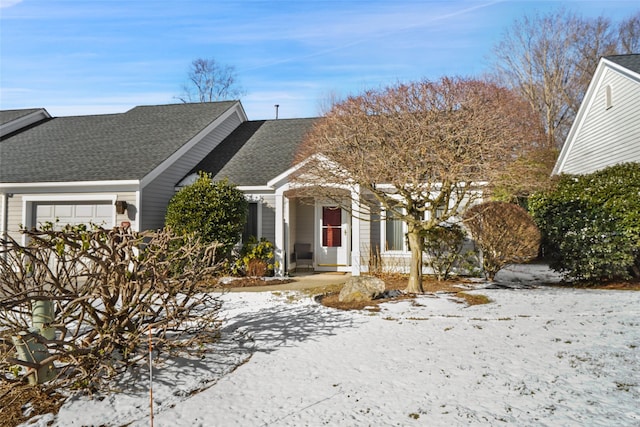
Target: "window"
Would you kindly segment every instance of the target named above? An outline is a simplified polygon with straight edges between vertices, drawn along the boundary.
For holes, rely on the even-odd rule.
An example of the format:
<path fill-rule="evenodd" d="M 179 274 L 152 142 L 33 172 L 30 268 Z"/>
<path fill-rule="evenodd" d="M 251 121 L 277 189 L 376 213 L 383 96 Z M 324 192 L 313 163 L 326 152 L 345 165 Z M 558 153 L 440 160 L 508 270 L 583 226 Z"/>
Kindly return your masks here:
<path fill-rule="evenodd" d="M 322 247 L 341 247 L 342 245 L 341 239 L 342 235 L 342 209 L 338 206 L 334 207 L 324 206 L 322 209 Z"/>
<path fill-rule="evenodd" d="M 250 202 L 248 205 L 247 219 L 244 230 L 242 236 L 242 241 L 247 242 L 250 236 L 258 237 L 258 202 Z"/>
<path fill-rule="evenodd" d="M 391 215 L 388 215 L 385 220 L 385 244 L 384 246 L 386 251 L 401 251 L 405 250 L 404 242 L 405 231 L 404 222 L 401 220 Z"/>
<path fill-rule="evenodd" d="M 406 223 L 390 210 L 385 211 L 384 221 L 382 222 L 384 247 L 384 251 L 407 251 L 408 247 L 406 239 L 407 228 Z"/>

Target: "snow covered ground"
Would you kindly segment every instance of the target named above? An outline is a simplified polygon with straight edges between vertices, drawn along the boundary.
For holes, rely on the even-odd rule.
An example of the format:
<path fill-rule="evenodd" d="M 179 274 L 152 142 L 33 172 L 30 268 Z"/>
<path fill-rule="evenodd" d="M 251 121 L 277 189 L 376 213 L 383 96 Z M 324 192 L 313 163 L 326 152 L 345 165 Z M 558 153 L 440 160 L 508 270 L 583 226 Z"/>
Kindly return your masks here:
<path fill-rule="evenodd" d="M 415 300 L 383 304 L 380 312 L 332 310 L 317 304 L 310 297 L 294 292 L 230 293 L 223 296 L 226 321 L 222 341 L 204 359 L 176 359 L 154 366 L 154 426 L 449 426 L 466 425 L 549 426 L 640 426 L 640 292 L 567 289 L 535 285 L 552 277 L 543 270 L 519 266 L 498 276 L 500 282 L 512 285 L 505 289 L 480 289 L 473 291 L 488 296 L 493 303 L 468 307 L 446 294 L 421 296 Z M 57 416 L 47 415 L 35 419 L 27 425 L 44 426 L 149 426 L 148 372 L 142 369 L 138 376 L 115 385 L 112 393 L 92 399 L 80 398 L 67 401 Z"/>

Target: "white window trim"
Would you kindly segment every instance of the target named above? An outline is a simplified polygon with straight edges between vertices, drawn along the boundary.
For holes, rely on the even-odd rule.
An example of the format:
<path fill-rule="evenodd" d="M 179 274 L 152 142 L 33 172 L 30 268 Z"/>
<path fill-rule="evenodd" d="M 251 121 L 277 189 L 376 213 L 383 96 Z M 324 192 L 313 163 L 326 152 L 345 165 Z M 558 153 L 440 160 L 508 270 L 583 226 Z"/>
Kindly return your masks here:
<path fill-rule="evenodd" d="M 383 208 L 381 211 L 380 231 L 381 241 L 381 254 L 386 254 L 401 255 L 410 254 L 408 248 L 406 236 L 408 229 L 406 221 L 402 221 L 403 245 L 402 243 L 403 249 L 401 250 L 386 250 L 387 233 L 386 228 L 387 214 L 387 210 Z"/>
<path fill-rule="evenodd" d="M 255 236 L 260 240 L 263 236 L 263 231 L 262 226 L 263 218 L 263 207 L 264 201 L 263 197 L 259 195 L 254 195 L 248 194 L 244 196 L 249 203 L 257 203 L 257 232 L 258 236 Z"/>

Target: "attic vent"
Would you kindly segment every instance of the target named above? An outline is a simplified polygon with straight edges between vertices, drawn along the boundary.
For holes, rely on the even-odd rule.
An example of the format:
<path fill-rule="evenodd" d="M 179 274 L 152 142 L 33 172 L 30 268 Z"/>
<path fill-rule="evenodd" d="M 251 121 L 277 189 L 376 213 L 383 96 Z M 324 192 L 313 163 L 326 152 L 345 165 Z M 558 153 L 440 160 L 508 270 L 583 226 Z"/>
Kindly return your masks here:
<path fill-rule="evenodd" d="M 607 110 L 613 106 L 612 101 L 612 89 L 610 85 L 607 85 L 605 88 L 605 106 Z"/>

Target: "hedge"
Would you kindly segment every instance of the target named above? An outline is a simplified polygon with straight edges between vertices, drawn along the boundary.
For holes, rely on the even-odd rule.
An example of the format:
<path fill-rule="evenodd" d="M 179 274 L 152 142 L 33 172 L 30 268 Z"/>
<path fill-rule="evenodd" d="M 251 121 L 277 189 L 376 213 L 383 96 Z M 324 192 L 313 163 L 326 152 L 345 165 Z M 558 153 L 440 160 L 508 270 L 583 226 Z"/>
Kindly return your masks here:
<path fill-rule="evenodd" d="M 551 267 L 563 273 L 568 280 L 592 282 L 620 279 L 628 279 L 632 276 L 640 277 L 640 163 L 626 163 L 617 165 L 586 175 L 565 175 L 561 176 L 554 190 L 546 193 L 534 194 L 529 200 L 529 208 L 536 222 L 543 234 L 543 246 L 546 254 L 551 260 Z"/>

